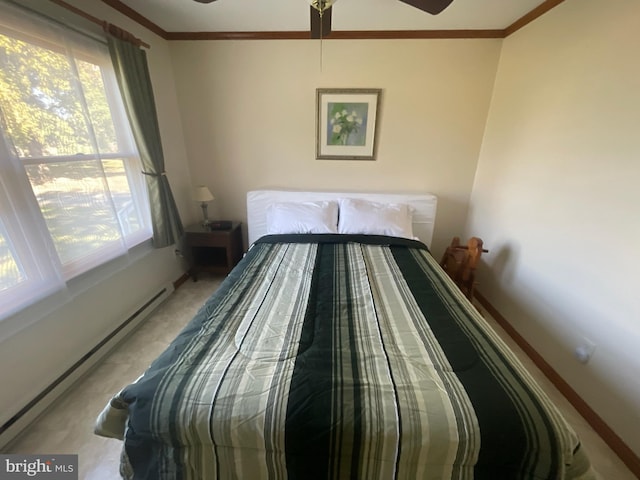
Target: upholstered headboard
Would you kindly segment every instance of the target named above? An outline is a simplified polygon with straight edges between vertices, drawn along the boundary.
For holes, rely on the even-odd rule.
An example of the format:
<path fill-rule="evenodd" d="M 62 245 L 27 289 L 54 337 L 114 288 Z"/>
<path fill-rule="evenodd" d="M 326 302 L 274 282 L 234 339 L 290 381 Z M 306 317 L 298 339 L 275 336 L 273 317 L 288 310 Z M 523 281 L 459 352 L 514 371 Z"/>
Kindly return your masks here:
<path fill-rule="evenodd" d="M 271 204 L 281 202 L 293 202 L 331 200 L 337 200 L 341 198 L 359 198 L 381 203 L 402 203 L 410 205 L 413 209 L 413 232 L 425 245 L 430 246 L 432 241 L 437 205 L 437 197 L 431 194 L 399 193 L 332 192 L 324 191 L 265 190 L 255 190 L 247 193 L 247 207 L 248 241 L 250 245 L 267 232 L 266 211 Z"/>

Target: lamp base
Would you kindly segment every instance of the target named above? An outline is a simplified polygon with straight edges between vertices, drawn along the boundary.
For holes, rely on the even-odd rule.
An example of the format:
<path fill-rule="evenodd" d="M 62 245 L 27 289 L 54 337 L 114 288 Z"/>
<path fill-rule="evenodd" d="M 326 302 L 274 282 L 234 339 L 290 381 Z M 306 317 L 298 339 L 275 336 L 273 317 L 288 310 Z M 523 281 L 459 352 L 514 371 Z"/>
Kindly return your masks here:
<path fill-rule="evenodd" d="M 208 205 L 206 202 L 202 202 L 201 205 L 202 210 L 203 214 L 203 219 L 202 226 L 206 228 L 210 223 L 209 219 L 208 218 Z"/>

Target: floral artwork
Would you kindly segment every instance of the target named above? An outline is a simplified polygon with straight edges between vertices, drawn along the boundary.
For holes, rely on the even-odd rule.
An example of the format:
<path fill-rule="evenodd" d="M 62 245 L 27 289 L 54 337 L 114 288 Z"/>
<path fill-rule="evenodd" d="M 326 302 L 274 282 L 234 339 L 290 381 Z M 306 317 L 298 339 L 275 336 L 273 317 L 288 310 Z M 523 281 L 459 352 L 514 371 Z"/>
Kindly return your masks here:
<path fill-rule="evenodd" d="M 317 144 L 316 158 L 321 159 L 350 160 L 374 160 L 376 152 L 376 141 L 378 118 L 378 108 L 381 89 L 317 89 Z"/>
<path fill-rule="evenodd" d="M 330 124 L 327 129 L 327 143 L 330 145 L 356 145 L 363 146 L 366 142 L 366 127 L 368 107 L 368 103 L 328 103 L 328 119 Z"/>

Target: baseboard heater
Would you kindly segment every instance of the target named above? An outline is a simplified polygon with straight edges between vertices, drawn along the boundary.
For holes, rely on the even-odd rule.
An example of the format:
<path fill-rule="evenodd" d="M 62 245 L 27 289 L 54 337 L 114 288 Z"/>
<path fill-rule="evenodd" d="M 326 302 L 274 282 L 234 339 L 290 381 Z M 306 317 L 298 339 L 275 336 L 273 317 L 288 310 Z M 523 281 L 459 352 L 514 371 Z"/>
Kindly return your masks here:
<path fill-rule="evenodd" d="M 19 411 L 0 427 L 0 448 L 3 448 L 16 438 L 23 430 L 41 414 L 66 390 L 76 381 L 85 374 L 121 340 L 124 335 L 133 329 L 173 292 L 173 285 L 163 288 L 133 313 L 115 329 L 69 368 Z"/>

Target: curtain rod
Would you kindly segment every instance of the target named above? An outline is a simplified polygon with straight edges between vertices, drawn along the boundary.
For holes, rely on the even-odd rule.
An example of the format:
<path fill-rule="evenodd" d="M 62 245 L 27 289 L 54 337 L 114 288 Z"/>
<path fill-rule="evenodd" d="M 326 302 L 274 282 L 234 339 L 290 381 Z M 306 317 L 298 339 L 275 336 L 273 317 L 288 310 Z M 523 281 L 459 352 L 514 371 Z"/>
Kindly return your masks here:
<path fill-rule="evenodd" d="M 48 0 L 50 1 L 100 26 L 109 33 L 113 33 L 108 31 L 107 26 L 113 26 L 117 30 L 124 32 L 126 36 L 125 39 L 138 46 L 141 46 L 149 49 L 150 45 L 144 42 L 128 32 L 105 21 L 99 19 L 68 3 L 63 0 Z M 123 37 L 119 35 L 113 35 L 121 38 Z"/>

